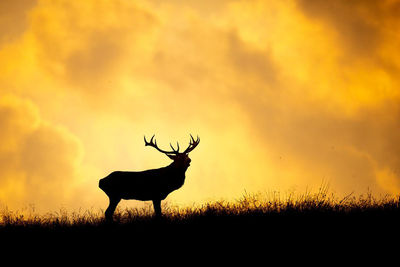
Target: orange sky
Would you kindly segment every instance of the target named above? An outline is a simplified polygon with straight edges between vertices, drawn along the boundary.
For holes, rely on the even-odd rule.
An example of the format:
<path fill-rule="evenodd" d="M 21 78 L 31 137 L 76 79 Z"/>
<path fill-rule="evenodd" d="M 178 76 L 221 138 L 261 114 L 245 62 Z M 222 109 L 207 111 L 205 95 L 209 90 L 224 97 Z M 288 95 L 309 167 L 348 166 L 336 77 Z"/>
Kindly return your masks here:
<path fill-rule="evenodd" d="M 245 191 L 254 192 L 316 189 L 325 181 L 337 195 L 370 191 L 379 194 L 400 194 L 400 74 L 400 0 L 339 0 L 335 1 L 315 0 L 233 0 L 216 1 L 176 0 L 170 1 L 96 0 L 78 1 L 2 0 L 0 6 L 0 203 L 14 210 L 32 204 L 39 210 L 56 210 L 60 208 L 105 208 L 108 199 L 97 187 L 98 180 L 114 170 L 141 170 L 160 167 L 171 163 L 167 157 L 144 145 L 143 136 L 156 134 L 158 144 L 166 148 L 169 143 L 179 141 L 182 148 L 189 143 L 189 133 L 200 136 L 202 143 L 190 154 L 192 161 L 184 187 L 170 195 L 168 199 L 171 203 L 186 204 L 210 200 L 239 198 Z M 133 206 L 137 201 L 124 203 Z"/>

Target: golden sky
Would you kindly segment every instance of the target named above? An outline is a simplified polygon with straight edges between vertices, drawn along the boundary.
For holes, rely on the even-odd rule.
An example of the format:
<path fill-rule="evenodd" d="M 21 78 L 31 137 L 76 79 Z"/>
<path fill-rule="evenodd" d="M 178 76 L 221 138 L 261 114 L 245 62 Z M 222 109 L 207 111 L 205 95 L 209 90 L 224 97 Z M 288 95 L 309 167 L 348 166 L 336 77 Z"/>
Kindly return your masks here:
<path fill-rule="evenodd" d="M 184 187 L 170 195 L 168 199 L 171 203 L 186 204 L 211 200 L 239 198 L 244 192 L 301 190 L 317 188 L 324 182 L 329 183 L 331 190 L 340 195 L 370 191 L 379 194 L 400 194 L 400 16 L 400 0 L 335 0 L 223 0 L 219 1 L 173 0 L 169 1 L 99 0 L 74 1 L 66 0 L 1 0 L 0 6 L 0 204 L 14 209 L 33 204 L 39 210 L 54 210 L 60 208 L 106 208 L 107 197 L 97 186 L 98 180 L 115 170 L 141 170 L 161 167 L 170 163 L 169 159 L 155 150 L 144 146 L 143 135 L 156 135 L 158 144 L 165 148 L 178 140 L 183 148 L 189 143 L 189 133 L 200 136 L 202 143 L 189 155 L 192 159 Z M 125 205 L 137 205 L 134 200 Z"/>

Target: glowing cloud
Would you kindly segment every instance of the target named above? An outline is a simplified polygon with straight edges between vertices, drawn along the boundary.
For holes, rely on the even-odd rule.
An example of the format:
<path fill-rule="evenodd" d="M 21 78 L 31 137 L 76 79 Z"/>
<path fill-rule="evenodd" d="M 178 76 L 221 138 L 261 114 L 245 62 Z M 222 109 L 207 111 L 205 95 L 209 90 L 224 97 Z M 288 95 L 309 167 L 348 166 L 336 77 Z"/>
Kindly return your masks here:
<path fill-rule="evenodd" d="M 178 141 L 183 145 L 189 140 L 189 133 L 200 135 L 202 142 L 193 154 L 185 186 L 168 198 L 181 204 L 215 198 L 234 198 L 246 191 L 283 190 L 319 186 L 324 179 L 340 195 L 354 191 L 362 192 L 369 188 L 375 193 L 398 193 L 400 188 L 399 81 L 400 20 L 397 15 L 400 7 L 398 1 L 264 1 L 158 1 L 22 1 L 1 1 L 0 28 L 0 138 L 0 165 L 5 174 L 0 180 L 1 202 L 11 205 L 32 202 L 45 208 L 53 208 L 67 203 L 72 206 L 105 206 L 106 199 L 97 187 L 98 179 L 117 169 L 142 170 L 168 164 L 169 160 L 161 155 L 144 147 L 142 136 L 156 134 L 160 145 Z"/>
<path fill-rule="evenodd" d="M 0 125 L 1 131 L 0 148 L 2 176 L 0 180 L 0 201 L 12 207 L 30 204 L 56 209 L 68 200 L 68 196 L 72 191 L 76 182 L 76 170 L 80 163 L 83 151 L 79 142 L 73 135 L 63 128 L 55 126 L 41 120 L 37 108 L 29 101 L 10 96 L 0 98 Z"/>

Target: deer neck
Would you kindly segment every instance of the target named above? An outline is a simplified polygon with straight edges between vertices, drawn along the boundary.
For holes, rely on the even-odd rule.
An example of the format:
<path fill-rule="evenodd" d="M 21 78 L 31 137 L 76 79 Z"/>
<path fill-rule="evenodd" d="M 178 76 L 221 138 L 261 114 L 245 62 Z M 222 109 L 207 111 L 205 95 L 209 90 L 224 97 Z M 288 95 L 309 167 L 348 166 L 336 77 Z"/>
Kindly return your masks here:
<path fill-rule="evenodd" d="M 172 162 L 169 166 L 172 171 L 178 174 L 184 175 L 189 166 L 182 166 L 179 164 L 175 162 Z"/>

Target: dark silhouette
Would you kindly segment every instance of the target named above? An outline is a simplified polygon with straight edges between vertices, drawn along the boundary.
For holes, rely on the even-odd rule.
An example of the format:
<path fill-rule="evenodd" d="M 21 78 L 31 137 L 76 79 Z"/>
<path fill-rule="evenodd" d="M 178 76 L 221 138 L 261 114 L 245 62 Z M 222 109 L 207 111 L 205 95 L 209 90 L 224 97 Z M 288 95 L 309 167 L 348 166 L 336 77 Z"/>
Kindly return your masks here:
<path fill-rule="evenodd" d="M 195 141 L 192 135 L 189 145 L 184 152 L 179 152 L 179 145 L 177 142 L 177 150 L 170 144 L 172 151 L 164 151 L 158 147 L 153 136 L 148 143 L 144 136 L 145 146 L 151 146 L 155 148 L 166 155 L 174 161 L 168 166 L 157 169 L 152 169 L 139 172 L 121 171 L 115 171 L 99 181 L 99 187 L 106 193 L 109 198 L 110 203 L 105 212 L 105 217 L 107 221 L 112 221 L 113 215 L 116 208 L 121 199 L 133 199 L 145 201 L 151 200 L 153 203 L 155 214 L 158 218 L 162 215 L 161 208 L 161 200 L 163 200 L 173 191 L 178 189 L 184 184 L 185 178 L 185 173 L 190 164 L 191 160 L 188 155 L 200 142 L 199 136 Z"/>

